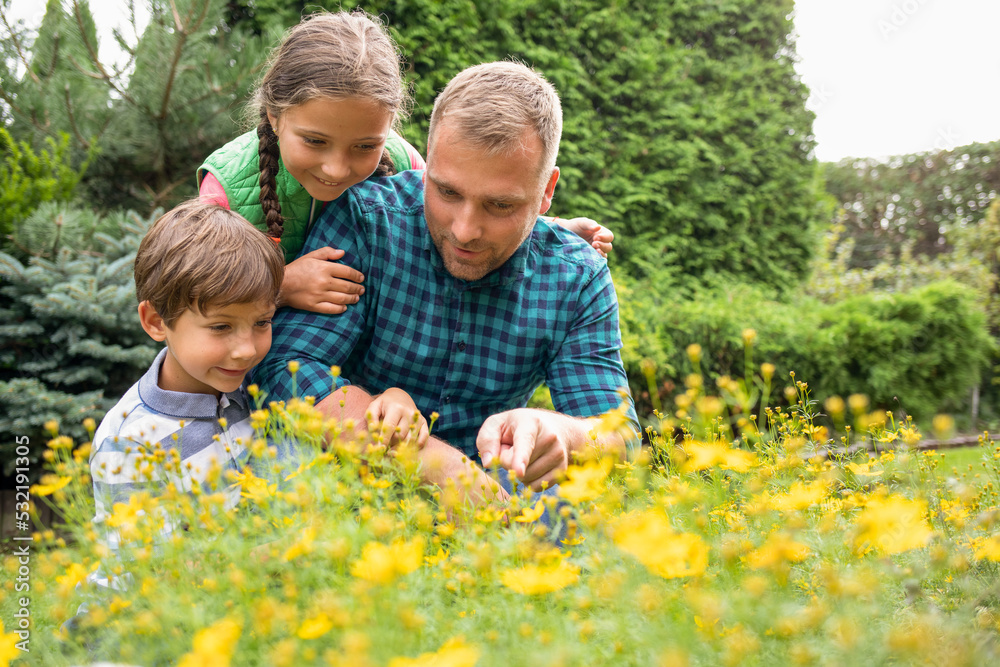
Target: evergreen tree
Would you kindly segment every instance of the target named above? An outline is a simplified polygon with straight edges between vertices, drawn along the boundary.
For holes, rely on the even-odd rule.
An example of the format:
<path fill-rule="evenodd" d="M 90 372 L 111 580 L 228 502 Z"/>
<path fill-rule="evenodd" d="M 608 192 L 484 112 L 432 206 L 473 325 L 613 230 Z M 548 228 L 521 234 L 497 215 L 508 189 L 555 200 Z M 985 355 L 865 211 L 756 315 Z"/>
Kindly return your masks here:
<path fill-rule="evenodd" d="M 814 179 L 812 115 L 805 107 L 808 91 L 793 72 L 794 44 L 790 41 L 792 1 L 622 0 L 378 0 L 356 4 L 385 17 L 401 46 L 415 85 L 416 108 L 405 136 L 423 149 L 433 96 L 462 68 L 486 60 L 514 57 L 546 74 L 563 99 L 565 123 L 559 161 L 562 173 L 553 210 L 560 214 L 589 215 L 618 233 L 613 260 L 638 276 L 658 276 L 689 285 L 723 275 L 784 288 L 798 283 L 808 268 L 814 236 L 815 203 L 818 193 Z"/>
<path fill-rule="evenodd" d="M 11 450 L 15 436 L 30 436 L 35 457 L 40 456 L 46 438 L 42 425 L 51 418 L 59 422 L 64 433 L 83 439 L 83 418 L 101 419 L 105 413 L 150 364 L 158 347 L 143 332 L 137 318 L 132 266 L 139 241 L 157 216 L 145 220 L 133 214 L 120 214 L 98 221 L 89 211 L 43 207 L 23 225 L 22 233 L 26 239 L 36 239 L 52 256 L 49 260 L 37 255 L 24 264 L 10 254 L 0 253 L 0 378 L 0 454 L 5 466 L 3 473 L 9 473 L 14 458 Z M 60 244 L 58 227 L 68 230 L 61 237 L 74 243 L 73 249 Z"/>
<path fill-rule="evenodd" d="M 100 60 L 98 39 L 87 0 L 73 0 L 65 6 L 58 0 L 49 0 L 44 21 L 34 37 L 4 19 L 5 33 L 0 41 L 4 54 L 4 95 L 12 133 L 19 139 L 30 138 L 35 145 L 59 131 L 70 133 L 78 150 L 87 151 L 95 141 L 101 146 L 101 155 L 87 174 L 82 195 L 106 208 L 169 205 L 194 194 L 194 169 L 210 147 L 226 142 L 234 133 L 234 116 L 238 116 L 264 56 L 261 39 L 224 23 L 227 3 L 222 0 L 147 0 L 151 18 L 141 33 L 133 21 L 132 35 L 116 34 L 118 44 L 128 56 L 127 62 L 115 67 Z"/>

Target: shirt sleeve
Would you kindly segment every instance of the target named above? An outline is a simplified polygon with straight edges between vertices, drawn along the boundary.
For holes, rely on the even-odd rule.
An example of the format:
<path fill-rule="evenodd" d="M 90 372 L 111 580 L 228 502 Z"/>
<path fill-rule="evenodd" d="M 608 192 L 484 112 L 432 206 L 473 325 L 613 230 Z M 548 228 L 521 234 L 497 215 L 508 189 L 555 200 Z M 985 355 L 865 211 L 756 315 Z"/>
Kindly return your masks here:
<path fill-rule="evenodd" d="M 267 395 L 269 400 L 288 400 L 294 397 L 313 396 L 317 403 L 337 389 L 351 383 L 342 376 L 334 377 L 330 368 L 344 366 L 361 339 L 367 320 L 367 313 L 377 288 L 372 270 L 368 243 L 363 224 L 364 215 L 353 195 L 349 194 L 330 203 L 317 220 L 300 253 L 305 254 L 322 247 L 342 248 L 346 255 L 339 261 L 365 274 L 365 293 L 341 315 L 330 315 L 289 308 L 281 308 L 273 319 L 271 349 L 264 359 L 254 370 L 251 378 Z M 290 362 L 298 362 L 298 368 L 294 376 L 289 369 Z"/>
<path fill-rule="evenodd" d="M 212 203 L 227 209 L 230 209 L 227 196 L 222 185 L 212 173 L 206 172 L 201 182 L 199 189 L 199 198 L 204 203 Z"/>
<path fill-rule="evenodd" d="M 602 265 L 581 289 L 578 300 L 578 307 L 566 338 L 546 371 L 546 383 L 550 390 L 554 407 L 558 412 L 577 417 L 597 416 L 617 408 L 624 402 L 627 406 L 626 417 L 636 437 L 627 439 L 629 454 L 633 454 L 638 441 L 639 425 L 620 353 L 622 345 L 619 323 L 618 303 L 613 283 L 606 265 Z"/>

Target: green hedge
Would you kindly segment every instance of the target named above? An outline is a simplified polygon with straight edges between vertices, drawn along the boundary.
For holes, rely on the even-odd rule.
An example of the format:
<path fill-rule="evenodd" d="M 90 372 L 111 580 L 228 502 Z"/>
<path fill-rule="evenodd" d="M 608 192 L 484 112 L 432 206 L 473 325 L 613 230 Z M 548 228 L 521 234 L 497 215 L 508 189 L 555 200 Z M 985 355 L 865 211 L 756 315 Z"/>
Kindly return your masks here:
<path fill-rule="evenodd" d="M 790 382 L 789 371 L 810 385 L 812 396 L 820 400 L 832 395 L 867 394 L 873 406 L 902 411 L 919 419 L 941 412 L 965 411 L 971 389 L 980 382 L 981 373 L 987 368 L 995 346 L 987 331 L 983 310 L 973 289 L 950 281 L 941 281 L 900 294 L 866 293 L 829 305 L 808 296 L 779 302 L 764 288 L 745 286 L 724 287 L 672 298 L 655 289 L 643 291 L 626 282 L 619 285 L 626 368 L 639 402 L 640 414 L 649 414 L 650 404 L 642 365 L 645 358 L 653 360 L 662 395 L 671 395 L 693 369 L 685 350 L 692 342 L 702 346 L 701 370 L 711 379 L 724 375 L 740 378 L 745 375 L 744 329 L 754 329 L 752 372 L 759 372 L 760 362 L 774 363 L 776 392 Z"/>

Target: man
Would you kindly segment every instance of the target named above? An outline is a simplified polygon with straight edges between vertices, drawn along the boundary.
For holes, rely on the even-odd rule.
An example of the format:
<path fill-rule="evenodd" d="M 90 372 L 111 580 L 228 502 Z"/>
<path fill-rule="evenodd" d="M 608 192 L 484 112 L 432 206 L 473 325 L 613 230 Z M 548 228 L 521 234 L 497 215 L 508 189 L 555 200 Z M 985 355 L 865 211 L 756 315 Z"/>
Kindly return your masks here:
<path fill-rule="evenodd" d="M 606 262 L 578 236 L 537 219 L 549 208 L 560 170 L 555 165 L 562 122 L 559 100 L 552 86 L 527 66 L 499 61 L 472 67 L 457 75 L 436 100 L 430 124 L 427 169 L 362 183 L 329 205 L 307 238 L 303 253 L 327 246 L 345 249 L 344 261 L 365 274 L 365 294 L 343 315 L 331 316 L 284 308 L 275 319 L 273 348 L 253 377 L 273 399 L 290 399 L 292 383 L 286 365 L 299 361 L 296 383 L 300 395 L 314 395 L 325 414 L 362 421 L 374 393 L 396 386 L 408 392 L 423 415 L 439 412 L 433 436 L 421 451 L 427 480 L 440 484 L 467 471 L 476 476 L 471 489 L 495 488 L 481 469 L 469 463 L 479 454 L 484 467 L 498 464 L 535 489 L 555 483 L 575 452 L 596 445 L 622 458 L 634 440 L 614 431 L 593 437 L 598 415 L 618 407 L 625 396 L 628 420 L 634 433 L 639 431 L 621 362 L 617 302 Z M 556 412 L 522 408 L 542 381 L 550 387 Z M 342 366 L 342 375 L 331 380 L 332 365 Z"/>

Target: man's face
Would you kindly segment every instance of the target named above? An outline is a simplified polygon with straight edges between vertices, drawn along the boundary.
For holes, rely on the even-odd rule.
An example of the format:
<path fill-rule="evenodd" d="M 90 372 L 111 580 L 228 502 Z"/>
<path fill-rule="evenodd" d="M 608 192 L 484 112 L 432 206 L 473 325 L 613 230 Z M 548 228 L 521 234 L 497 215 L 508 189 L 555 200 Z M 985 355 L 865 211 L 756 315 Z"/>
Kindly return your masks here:
<path fill-rule="evenodd" d="M 529 235 L 538 215 L 548 210 L 558 175 L 557 167 L 550 173 L 541 173 L 542 144 L 539 138 L 531 133 L 525 138 L 524 148 L 508 156 L 488 157 L 483 150 L 472 147 L 444 121 L 437 127 L 425 174 L 425 216 L 429 232 L 448 272 L 456 278 L 471 281 L 481 278 L 502 265 Z"/>

